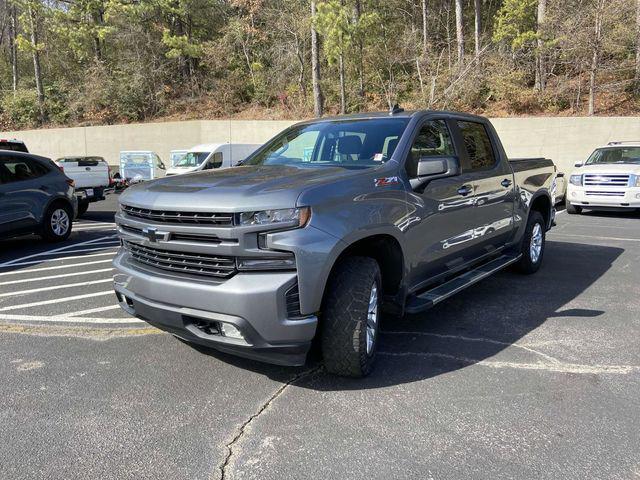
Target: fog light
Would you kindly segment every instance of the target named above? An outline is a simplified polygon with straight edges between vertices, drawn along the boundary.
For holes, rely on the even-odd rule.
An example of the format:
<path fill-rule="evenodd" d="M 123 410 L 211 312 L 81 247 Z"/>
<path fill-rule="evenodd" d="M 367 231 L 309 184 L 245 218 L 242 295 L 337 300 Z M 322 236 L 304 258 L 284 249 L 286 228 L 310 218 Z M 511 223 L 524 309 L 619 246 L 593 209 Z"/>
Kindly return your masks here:
<path fill-rule="evenodd" d="M 243 340 L 244 338 L 240 331 L 234 326 L 230 324 L 226 323 L 221 323 L 220 329 L 223 336 L 225 337 L 239 339 Z"/>
<path fill-rule="evenodd" d="M 636 196 L 637 199 L 640 199 L 640 193 L 637 193 Z"/>
<path fill-rule="evenodd" d="M 576 197 L 577 195 L 577 193 L 576 192 L 572 192 L 571 195 L 572 197 Z"/>

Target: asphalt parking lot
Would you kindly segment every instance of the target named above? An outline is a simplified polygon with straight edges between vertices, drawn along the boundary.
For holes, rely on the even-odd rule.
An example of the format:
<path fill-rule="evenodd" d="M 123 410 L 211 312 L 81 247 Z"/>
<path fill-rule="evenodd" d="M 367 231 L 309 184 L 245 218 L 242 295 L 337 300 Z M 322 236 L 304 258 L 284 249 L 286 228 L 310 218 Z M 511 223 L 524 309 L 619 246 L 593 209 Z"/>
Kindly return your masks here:
<path fill-rule="evenodd" d="M 507 271 L 486 280 L 420 316 L 384 319 L 379 362 L 372 376 L 360 381 L 330 377 L 316 363 L 297 369 L 270 366 L 195 348 L 121 313 L 111 289 L 111 261 L 117 246 L 113 221 L 116 196 L 92 206 L 65 244 L 47 245 L 32 237 L 0 242 L 0 479 L 64 478 L 261 479 L 305 478 L 528 479 L 640 478 L 640 215 L 613 214 L 558 215 L 558 226 L 549 234 L 544 266 L 535 276 L 526 277 Z"/>

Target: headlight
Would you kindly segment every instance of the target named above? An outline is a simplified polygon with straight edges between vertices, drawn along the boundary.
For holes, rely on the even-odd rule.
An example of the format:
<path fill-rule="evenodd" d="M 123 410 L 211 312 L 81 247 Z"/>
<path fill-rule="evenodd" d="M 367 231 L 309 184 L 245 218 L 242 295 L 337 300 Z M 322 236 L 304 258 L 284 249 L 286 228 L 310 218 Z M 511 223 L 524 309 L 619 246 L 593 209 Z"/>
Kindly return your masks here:
<path fill-rule="evenodd" d="M 582 184 L 582 175 L 571 175 L 570 178 L 570 182 L 572 185 L 581 186 Z"/>
<path fill-rule="evenodd" d="M 635 182 L 632 182 L 631 184 L 636 187 L 640 187 L 640 175 L 635 175 Z"/>
<path fill-rule="evenodd" d="M 257 225 L 266 225 L 289 224 L 298 227 L 304 227 L 308 222 L 311 215 L 309 206 L 300 208 L 269 210 L 253 212 L 245 212 L 240 214 L 240 225 L 244 226 Z"/>

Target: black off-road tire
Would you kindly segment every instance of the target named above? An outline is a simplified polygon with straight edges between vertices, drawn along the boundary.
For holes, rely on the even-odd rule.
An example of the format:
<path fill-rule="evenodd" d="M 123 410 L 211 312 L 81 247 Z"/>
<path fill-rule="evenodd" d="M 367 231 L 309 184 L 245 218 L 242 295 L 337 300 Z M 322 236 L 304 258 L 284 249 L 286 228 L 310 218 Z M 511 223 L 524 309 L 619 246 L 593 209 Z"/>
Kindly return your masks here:
<path fill-rule="evenodd" d="M 582 212 L 582 207 L 580 206 L 574 205 L 567 201 L 566 204 L 566 210 L 568 214 L 581 214 Z"/>
<path fill-rule="evenodd" d="M 67 204 L 60 202 L 56 202 L 47 209 L 43 218 L 43 223 L 41 227 L 41 237 L 48 242 L 60 242 L 66 240 L 70 235 L 72 230 L 73 214 L 72 208 Z M 64 233 L 60 234 L 56 233 L 52 226 L 52 217 L 58 210 L 62 210 L 67 213 L 68 223 L 68 227 Z"/>
<path fill-rule="evenodd" d="M 546 242 L 546 225 L 543 217 L 541 213 L 537 211 L 531 211 L 527 223 L 522 242 L 521 248 L 522 258 L 516 263 L 516 267 L 519 272 L 525 274 L 532 274 L 538 271 L 541 265 L 543 260 Z M 532 239 L 537 224 L 540 228 L 541 242 L 541 249 L 538 257 L 534 259 L 532 252 Z"/>
<path fill-rule="evenodd" d="M 366 257 L 349 257 L 342 260 L 330 277 L 324 297 L 321 324 L 321 349 L 326 370 L 337 375 L 351 377 L 364 377 L 371 372 L 375 360 L 380 321 L 381 275 L 379 265 L 374 259 Z M 367 353 L 367 319 L 373 283 L 375 282 L 378 294 L 377 299 L 378 312 L 373 347 Z"/>
<path fill-rule="evenodd" d="M 78 203 L 78 214 L 77 216 L 79 217 L 85 214 L 87 211 L 89 207 L 89 202 L 84 202 L 84 201 Z"/>

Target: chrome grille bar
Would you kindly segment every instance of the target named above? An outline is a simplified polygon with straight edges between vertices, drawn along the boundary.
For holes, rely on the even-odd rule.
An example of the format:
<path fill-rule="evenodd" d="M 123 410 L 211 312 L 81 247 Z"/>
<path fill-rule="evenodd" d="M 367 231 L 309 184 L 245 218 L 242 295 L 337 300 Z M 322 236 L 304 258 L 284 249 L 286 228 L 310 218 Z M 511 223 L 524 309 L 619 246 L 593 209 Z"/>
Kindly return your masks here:
<path fill-rule="evenodd" d="M 628 186 L 630 177 L 630 175 L 626 174 L 585 174 L 583 184 L 585 186 L 619 186 Z"/>
<path fill-rule="evenodd" d="M 145 209 L 126 205 L 122 205 L 122 209 L 125 214 L 134 217 L 151 220 L 156 222 L 184 224 L 200 224 L 222 226 L 233 226 L 233 214 L 225 213 L 189 212 L 183 212 Z"/>

